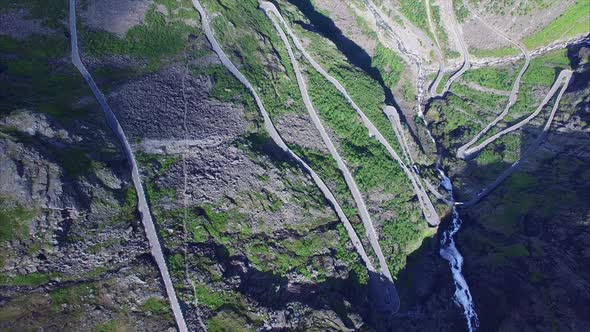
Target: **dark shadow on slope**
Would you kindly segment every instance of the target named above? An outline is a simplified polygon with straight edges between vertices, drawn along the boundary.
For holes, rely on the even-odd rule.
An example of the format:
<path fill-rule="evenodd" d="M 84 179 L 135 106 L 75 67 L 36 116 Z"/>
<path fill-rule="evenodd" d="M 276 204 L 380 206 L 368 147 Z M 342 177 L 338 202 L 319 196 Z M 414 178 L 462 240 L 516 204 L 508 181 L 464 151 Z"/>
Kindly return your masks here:
<path fill-rule="evenodd" d="M 343 32 L 338 28 L 332 19 L 316 10 L 310 0 L 288 0 L 288 2 L 297 7 L 309 20 L 312 24 L 307 24 L 301 21 L 294 21 L 306 30 L 319 34 L 333 42 L 337 47 L 340 52 L 344 55 L 349 63 L 365 72 L 372 78 L 380 84 L 385 94 L 385 101 L 387 104 L 397 106 L 395 99 L 391 91 L 386 85 L 380 71 L 372 66 L 372 58 L 365 50 L 353 41 L 345 36 Z"/>
<path fill-rule="evenodd" d="M 590 196 L 590 137 L 588 125 L 582 119 L 590 119 L 590 109 L 584 97 L 590 90 L 590 64 L 580 65 L 578 54 L 589 54 L 590 50 L 579 45 L 568 50 L 575 75 L 560 104 L 557 120 L 564 119 L 559 114 L 573 107 L 575 112 L 558 131 L 555 123 L 539 147 L 530 153 L 518 169 L 489 195 L 476 205 L 461 211 L 465 226 L 456 242 L 465 258 L 465 276 L 470 284 L 481 324 L 480 331 L 513 330 L 530 330 L 540 326 L 560 326 L 563 321 L 572 330 L 585 329 L 590 323 L 586 313 L 590 311 L 590 256 L 584 254 L 590 244 L 589 206 Z M 505 162 L 477 166 L 475 159 L 460 176 L 468 180 L 468 188 L 477 188 L 490 182 L 510 165 Z M 521 139 L 520 156 L 524 154 L 541 133 L 545 123 L 537 120 L 537 125 L 529 124 L 520 131 Z M 541 113 L 545 120 L 550 110 L 549 105 Z"/>
<path fill-rule="evenodd" d="M 481 324 L 481 331 L 496 331 L 501 328 L 509 330 L 530 330 L 538 326 L 547 326 L 567 322 L 575 330 L 590 323 L 586 313 L 590 311 L 590 268 L 590 257 L 584 253 L 590 244 L 590 227 L 587 222 L 590 207 L 587 203 L 590 199 L 590 136 L 586 133 L 578 132 L 560 133 L 552 131 L 539 150 L 531 154 L 527 161 L 491 194 L 476 205 L 461 211 L 465 225 L 457 240 L 458 245 L 465 258 L 465 276 L 470 285 Z M 524 132 L 522 151 L 526 151 L 540 132 L 540 128 L 527 127 Z M 507 165 L 490 165 L 481 168 L 484 173 L 492 167 L 494 171 Z"/>
<path fill-rule="evenodd" d="M 385 96 L 385 104 L 392 106 L 399 110 L 402 110 L 396 101 L 390 88 L 385 84 L 384 79 L 380 71 L 376 68 L 372 66 L 372 58 L 366 51 L 352 40 L 345 36 L 343 32 L 338 28 L 332 19 L 316 10 L 310 0 L 289 0 L 287 1 L 296 7 L 307 17 L 311 24 L 300 21 L 293 22 L 298 24 L 303 28 L 309 31 L 319 34 L 333 42 L 341 53 L 345 56 L 348 62 L 366 73 L 379 84 L 383 91 Z M 414 141 L 422 148 L 421 144 L 413 130 L 403 112 L 399 111 L 399 115 L 402 122 L 405 123 Z M 280 5 L 273 1 L 280 12 Z"/>
<path fill-rule="evenodd" d="M 357 280 L 351 276 L 345 279 L 335 278 L 328 278 L 324 281 L 317 283 L 289 283 L 287 278 L 275 274 L 271 271 L 261 271 L 250 265 L 247 259 L 242 256 L 230 256 L 225 249 L 219 250 L 219 247 L 215 252 L 226 252 L 222 255 L 216 254 L 216 259 L 224 268 L 224 280 L 238 280 L 237 290 L 264 307 L 276 310 L 287 310 L 289 305 L 297 303 L 305 304 L 315 310 L 333 310 L 349 329 L 355 329 L 355 322 L 348 316 L 353 315 L 360 315 L 365 323 L 370 327 L 378 331 L 390 330 L 390 326 L 386 325 L 396 303 L 385 295 L 395 291 L 393 285 L 385 279 L 375 275 L 370 276 L 368 285 L 359 284 Z"/>
<path fill-rule="evenodd" d="M 567 91 L 572 92 L 578 91 L 584 89 L 590 81 L 590 70 L 587 69 L 590 65 L 590 39 L 587 39 L 585 42 L 568 46 L 567 51 L 567 55 L 570 60 L 570 65 L 573 69 L 577 69 L 574 73 L 572 81 Z M 590 38 L 589 34 L 587 38 Z"/>

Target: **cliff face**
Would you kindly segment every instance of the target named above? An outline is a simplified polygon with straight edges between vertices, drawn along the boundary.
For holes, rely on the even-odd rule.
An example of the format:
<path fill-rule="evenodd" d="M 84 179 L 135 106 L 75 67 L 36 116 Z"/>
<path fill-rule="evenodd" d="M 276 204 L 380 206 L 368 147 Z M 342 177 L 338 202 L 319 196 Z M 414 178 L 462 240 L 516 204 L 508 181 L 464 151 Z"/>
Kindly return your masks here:
<path fill-rule="evenodd" d="M 569 47 L 567 54 L 569 62 L 575 72 L 574 79 L 561 101 L 556 119 L 540 148 L 524 161 L 517 171 L 491 194 L 476 205 L 460 210 L 465 225 L 458 236 L 457 243 L 465 259 L 465 275 L 469 283 L 481 324 L 481 330 L 586 330 L 590 323 L 585 313 L 589 310 L 590 302 L 587 265 L 589 257 L 587 249 L 590 240 L 588 212 L 590 155 L 589 151 L 588 102 L 589 86 L 587 48 L 582 45 Z M 515 160 L 505 141 L 491 147 L 500 155 L 492 164 L 483 163 L 481 157 L 467 163 L 453 158 L 451 153 L 461 140 L 460 129 L 452 132 L 438 131 L 443 147 L 449 151 L 446 160 L 447 167 L 461 186 L 458 197 L 466 200 L 497 176 Z M 521 148 L 513 150 L 524 152 L 539 133 L 546 119 L 542 118 L 524 128 L 518 138 Z M 444 110 L 437 103 L 431 107 L 443 110 L 441 114 L 445 118 L 451 110 Z M 537 107 L 532 102 L 528 108 Z"/>
<path fill-rule="evenodd" d="M 134 152 L 172 280 L 190 329 L 217 331 L 267 330 L 464 331 L 466 319 L 452 297 L 455 291 L 448 263 L 440 257 L 440 235 L 448 226 L 447 220 L 437 229 L 426 226 L 408 180 L 397 163 L 371 138 L 351 106 L 297 54 L 321 119 L 357 182 L 368 207 L 401 298 L 401 309 L 395 316 L 377 312 L 367 271 L 339 218 L 307 172 L 270 139 L 250 93 L 220 63 L 200 29 L 200 18 L 189 0 L 89 1 L 78 1 L 79 41 L 82 57 L 119 120 Z M 0 266 L 0 330 L 160 331 L 177 329 L 139 218 L 128 163 L 87 86 L 70 62 L 66 3 L 61 0 L 0 5 Z M 574 69 L 574 79 L 561 101 L 558 114 L 545 141 L 508 180 L 478 204 L 459 210 L 464 224 L 455 241 L 464 257 L 464 275 L 471 289 L 482 330 L 590 330 L 589 220 L 590 178 L 590 49 L 574 44 L 567 49 L 536 56 L 523 80 L 519 101 L 499 128 L 514 124 L 532 112 L 562 69 Z M 381 111 L 385 103 L 399 107 L 403 128 L 416 169 L 437 190 L 440 179 L 435 167 L 437 146 L 443 168 L 453 180 L 457 200 L 468 200 L 522 155 L 544 126 L 551 104 L 524 128 L 493 143 L 472 160 L 459 160 L 454 152 L 502 110 L 523 60 L 509 58 L 467 71 L 445 95 L 428 101 L 425 111 L 428 129 L 416 114 L 415 99 L 425 100 L 426 73 L 434 74 L 437 59 L 426 40 L 433 35 L 404 29 L 401 43 L 409 43 L 409 50 L 426 50 L 421 74 L 402 46 L 383 36 L 383 25 L 404 25 L 397 8 L 421 30 L 428 25 L 420 13 L 423 1 L 376 1 L 385 19 L 378 24 L 363 2 L 290 0 L 275 2 L 314 58 L 337 78 L 402 156 L 390 123 Z M 273 26 L 254 1 L 203 0 L 216 35 L 234 63 L 254 85 L 285 143 L 319 173 L 342 207 L 366 249 L 370 247 L 353 198 L 304 107 L 289 58 Z M 451 34 L 446 66 L 459 64 L 458 43 Z M 435 14 L 436 26 L 450 34 L 449 17 Z M 449 206 L 432 198 L 443 219 L 448 220 Z M 475 26 L 474 20 L 466 20 L 463 27 Z"/>
<path fill-rule="evenodd" d="M 80 4 L 80 43 L 83 59 L 119 120 L 135 152 L 147 196 L 175 287 L 191 330 L 202 328 L 201 320 L 211 329 L 315 329 L 330 326 L 337 330 L 372 325 L 366 271 L 334 213 L 307 173 L 288 157 L 268 138 L 249 93 L 222 67 L 198 28 L 198 16 L 188 1 L 171 8 L 148 1 L 116 5 L 117 11 L 94 1 Z M 1 36 L 0 77 L 1 91 L 0 144 L 0 329 L 4 330 L 159 331 L 176 328 L 165 292 L 137 213 L 136 194 L 131 184 L 128 164 L 84 81 L 69 62 L 68 34 L 60 34 L 68 8 L 60 2 L 48 18 L 39 5 L 7 7 L 8 17 L 23 10 L 22 25 L 32 27 L 30 34 Z M 308 120 L 293 112 L 288 127 L 309 129 L 293 131 L 291 139 L 304 142 L 311 152 L 326 149 L 316 142 Z M 38 32 L 37 25 L 53 27 Z M 122 25 L 121 18 L 135 18 Z"/>
<path fill-rule="evenodd" d="M 0 183 L 2 237 L 1 250 L 2 273 L 1 282 L 2 296 L 1 327 L 7 330 L 40 329 L 38 328 L 88 330 L 98 324 L 141 327 L 147 329 L 165 329 L 173 324 L 161 287 L 159 275 L 151 260 L 147 243 L 137 218 L 134 193 L 130 187 L 125 161 L 103 128 L 100 122 L 62 126 L 46 115 L 26 110 L 15 110 L 4 116 L 1 121 L 0 162 L 2 166 L 2 179 Z"/>

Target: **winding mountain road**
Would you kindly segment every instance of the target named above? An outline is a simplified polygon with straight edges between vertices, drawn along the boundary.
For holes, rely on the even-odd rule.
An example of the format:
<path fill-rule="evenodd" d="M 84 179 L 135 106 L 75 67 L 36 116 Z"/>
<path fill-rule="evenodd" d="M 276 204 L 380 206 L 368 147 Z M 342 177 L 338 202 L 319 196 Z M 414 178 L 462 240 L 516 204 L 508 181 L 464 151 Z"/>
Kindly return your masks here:
<path fill-rule="evenodd" d="M 544 107 L 551 99 L 555 94 L 559 86 L 562 86 L 552 108 L 550 115 L 541 133 L 526 151 L 522 154 L 520 158 L 507 169 L 493 182 L 484 189 L 478 192 L 475 197 L 468 201 L 454 203 L 457 205 L 466 206 L 470 206 L 474 205 L 489 194 L 495 189 L 514 172 L 519 165 L 539 146 L 549 130 L 553 121 L 561 99 L 571 80 L 573 72 L 570 70 L 562 70 L 555 81 L 551 89 L 536 110 L 526 118 L 514 125 L 499 132 L 478 146 L 474 148 L 481 149 L 495 140 L 504 135 L 519 129 L 528 123 L 540 113 Z"/>
<path fill-rule="evenodd" d="M 344 161 L 338 152 L 322 123 L 320 118 L 314 107 L 308 92 L 307 84 L 299 68 L 299 64 L 292 49 L 287 36 L 279 24 L 274 18 L 272 14 L 276 15 L 285 23 L 275 6 L 272 3 L 260 1 L 260 8 L 264 10 L 268 17 L 272 22 L 284 43 L 290 58 L 303 101 L 311 119 L 332 156 L 336 161 L 338 168 L 342 174 L 357 206 L 359 214 L 373 250 L 379 262 L 379 269 L 381 276 L 372 277 L 373 283 L 385 276 L 386 280 L 380 281 L 377 285 L 387 293 L 385 303 L 389 308 L 391 312 L 398 312 L 400 305 L 400 301 L 398 293 L 395 289 L 390 270 L 380 245 L 379 240 L 369 213 L 366 206 L 362 195 Z"/>
<path fill-rule="evenodd" d="M 298 50 L 313 67 L 317 71 L 333 85 L 345 98 L 357 113 L 360 117 L 365 127 L 368 129 L 369 135 L 377 139 L 386 149 L 392 158 L 398 162 L 411 181 L 415 192 L 417 196 L 424 215 L 427 221 L 430 225 L 435 226 L 440 223 L 440 219 L 429 197 L 420 183 L 415 181 L 414 177 L 405 165 L 399 156 L 375 126 L 353 100 L 342 85 L 333 77 L 324 70 L 307 52 L 300 41 L 294 34 L 287 23 L 273 4 L 266 1 L 259 1 L 261 8 L 267 12 L 273 13 L 280 21 Z"/>
<path fill-rule="evenodd" d="M 180 332 L 187 332 L 188 330 L 173 286 L 155 227 L 144 192 L 134 154 L 121 126 L 108 104 L 104 96 L 97 86 L 91 75 L 82 62 L 79 54 L 76 21 L 76 0 L 69 0 L 69 21 L 71 52 L 72 62 L 86 81 L 92 92 L 99 103 L 105 115 L 107 123 L 114 133 L 122 147 L 131 170 L 132 181 L 138 197 L 138 209 L 141 219 L 150 247 L 151 253 L 155 260 L 163 280 L 164 284 L 177 326 Z"/>
<path fill-rule="evenodd" d="M 437 96 L 436 90 L 442 79 L 444 75 L 444 58 L 441 46 L 437 35 L 436 28 L 433 22 L 432 17 L 431 11 L 430 0 L 425 0 L 425 6 L 427 18 L 428 23 L 430 31 L 433 35 L 436 46 L 435 48 L 437 55 L 439 59 L 439 65 L 437 75 L 435 79 L 431 84 L 429 89 L 431 97 Z"/>
<path fill-rule="evenodd" d="M 324 196 L 335 210 L 339 218 L 347 231 L 348 235 L 356 250 L 370 272 L 375 272 L 375 269 L 368 256 L 360 240 L 350 222 L 341 207 L 332 193 L 323 181 L 312 168 L 293 152 L 285 143 L 277 131 L 255 89 L 242 73 L 236 67 L 225 53 L 216 39 L 210 26 L 208 16 L 206 12 L 198 0 L 192 0 L 193 7 L 199 12 L 201 19 L 202 27 L 209 42 L 222 63 L 230 72 L 237 79 L 246 87 L 253 97 L 263 118 L 265 127 L 271 138 L 277 145 L 291 157 L 297 161 L 310 175 Z"/>
<path fill-rule="evenodd" d="M 271 12 L 276 14 L 276 8 L 273 4 L 265 2 L 260 2 L 260 6 L 265 12 L 272 22 L 284 43 L 289 55 L 296 77 L 297 81 L 304 104 L 316 129 L 319 131 L 323 141 L 344 177 L 347 185 L 353 196 L 360 216 L 371 245 L 378 259 L 381 273 L 393 283 L 393 279 L 390 273 L 387 262 L 382 252 L 374 226 L 361 193 L 353 177 L 341 156 L 340 156 L 329 135 L 325 129 L 319 116 L 312 103 L 308 93 L 308 89 L 304 78 L 300 71 L 298 62 L 294 54 L 287 37 L 278 23 L 271 14 Z"/>
<path fill-rule="evenodd" d="M 528 68 L 531 59 L 530 55 L 524 46 L 520 42 L 515 41 L 494 27 L 489 24 L 473 11 L 467 0 L 463 0 L 465 8 L 476 18 L 489 29 L 497 34 L 520 49 L 525 58 L 525 63 L 517 76 L 513 84 L 513 87 L 510 94 L 508 103 L 501 114 L 500 114 L 473 138 L 467 143 L 460 147 L 457 151 L 457 157 L 463 159 L 471 159 L 479 150 L 471 147 L 492 128 L 498 124 L 509 112 L 512 106 L 516 103 L 520 86 L 521 79 Z"/>
<path fill-rule="evenodd" d="M 451 19 L 453 27 L 453 32 L 455 35 L 457 41 L 459 42 L 463 59 L 462 63 L 458 70 L 453 73 L 449 78 L 445 84 L 441 93 L 436 93 L 436 89 L 433 96 L 431 90 L 431 96 L 438 97 L 443 96 L 450 88 L 453 83 L 466 71 L 471 67 L 470 58 L 467 46 L 464 39 L 462 30 L 460 27 L 453 9 L 452 6 L 452 1 L 448 0 L 443 2 L 446 3 L 445 10 Z M 438 83 L 434 86 L 438 88 Z"/>
<path fill-rule="evenodd" d="M 401 144 L 402 152 L 406 158 L 409 164 L 413 166 L 415 163 L 413 158 L 409 147 L 405 138 L 403 127 L 398 112 L 396 108 L 388 105 L 384 107 L 383 113 L 386 115 L 394 130 L 396 137 Z"/>

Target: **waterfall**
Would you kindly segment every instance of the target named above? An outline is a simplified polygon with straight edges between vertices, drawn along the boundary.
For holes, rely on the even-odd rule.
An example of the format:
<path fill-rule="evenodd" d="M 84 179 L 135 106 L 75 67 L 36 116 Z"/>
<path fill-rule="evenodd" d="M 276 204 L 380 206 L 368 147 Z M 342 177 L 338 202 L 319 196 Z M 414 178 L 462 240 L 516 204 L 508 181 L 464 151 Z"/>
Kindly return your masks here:
<path fill-rule="evenodd" d="M 453 301 L 463 309 L 463 313 L 467 321 L 467 327 L 470 332 L 476 330 L 479 324 L 478 318 L 470 291 L 466 281 L 462 273 L 463 257 L 456 247 L 454 237 L 461 227 L 462 222 L 456 207 L 453 205 L 452 216 L 452 223 L 448 230 L 443 233 L 441 239 L 440 251 L 439 252 L 442 257 L 449 262 L 456 290 L 455 291 Z M 449 193 L 453 199 L 453 190 L 451 181 L 439 167 L 439 171 L 443 179 L 441 184 Z"/>

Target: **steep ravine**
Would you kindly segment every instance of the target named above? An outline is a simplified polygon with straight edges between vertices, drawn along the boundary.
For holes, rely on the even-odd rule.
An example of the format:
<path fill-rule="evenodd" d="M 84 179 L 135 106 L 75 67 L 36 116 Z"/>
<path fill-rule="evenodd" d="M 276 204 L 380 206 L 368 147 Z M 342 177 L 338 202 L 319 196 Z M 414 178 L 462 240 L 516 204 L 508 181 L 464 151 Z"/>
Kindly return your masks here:
<path fill-rule="evenodd" d="M 385 93 L 385 98 L 384 102 L 388 105 L 393 106 L 397 105 L 390 89 L 383 84 L 383 80 L 378 70 L 371 66 L 371 58 L 362 48 L 346 37 L 330 18 L 318 12 L 313 8 L 312 4 L 306 1 L 290 0 L 289 2 L 294 5 L 305 14 L 313 26 L 309 26 L 302 22 L 297 22 L 303 27 L 312 31 L 317 32 L 335 43 L 338 49 L 343 52 L 350 63 L 365 72 L 371 77 L 379 82 Z M 468 330 L 473 330 L 477 325 L 477 319 L 469 290 L 461 272 L 462 258 L 454 244 L 453 237 L 459 229 L 460 226 L 458 212 L 454 211 L 452 218 L 452 223 L 447 231 L 441 233 L 440 246 L 440 256 L 449 261 L 451 267 L 454 283 L 463 289 L 457 290 L 455 294 L 455 300 L 458 306 L 461 306 L 467 321 L 467 326 Z M 403 311 L 398 318 L 393 319 L 398 321 L 413 315 Z M 408 322 L 398 322 L 397 324 L 403 325 Z M 402 119 L 406 125 L 408 120 Z M 452 196 L 452 186 L 449 191 Z M 409 302 L 414 302 L 415 299 L 410 299 Z M 406 306 L 407 311 L 411 306 Z M 440 170 L 444 177 L 444 171 Z M 451 297 L 447 298 L 451 303 Z M 466 296 L 462 296 L 465 292 Z"/>
<path fill-rule="evenodd" d="M 470 290 L 477 310 L 481 331 L 514 330 L 548 330 L 551 326 L 559 330 L 587 330 L 589 322 L 582 312 L 587 312 L 589 304 L 587 274 L 582 267 L 587 264 L 588 254 L 581 253 L 588 244 L 588 211 L 586 205 L 588 190 L 587 170 L 590 165 L 588 150 L 588 102 L 589 82 L 588 49 L 583 44 L 569 45 L 567 54 L 575 76 L 560 102 L 555 120 L 543 142 L 511 176 L 488 196 L 474 206 L 459 209 L 463 223 L 462 231 L 456 234 L 455 243 L 464 255 L 463 275 L 471 286 Z M 455 190 L 458 200 L 468 199 L 482 187 L 481 175 L 485 174 L 492 179 L 512 163 L 507 161 L 487 165 L 472 161 L 465 163 L 457 160 L 452 151 L 462 141 L 451 133 L 442 133 L 439 128 L 434 136 L 439 143 L 442 166 L 460 186 Z M 551 108 L 546 107 L 540 118 L 520 130 L 520 154 L 524 153 L 540 133 Z"/>

